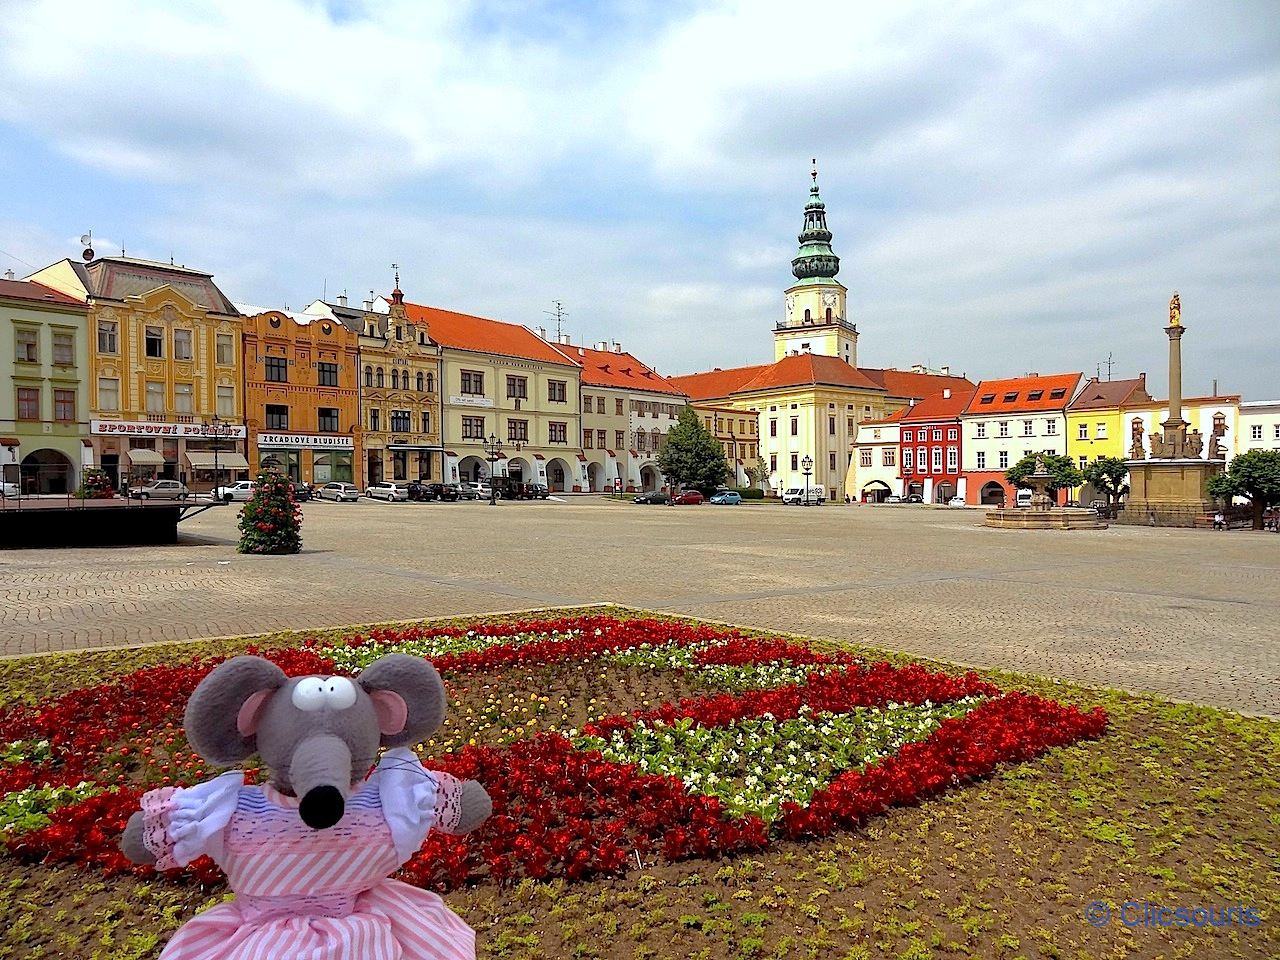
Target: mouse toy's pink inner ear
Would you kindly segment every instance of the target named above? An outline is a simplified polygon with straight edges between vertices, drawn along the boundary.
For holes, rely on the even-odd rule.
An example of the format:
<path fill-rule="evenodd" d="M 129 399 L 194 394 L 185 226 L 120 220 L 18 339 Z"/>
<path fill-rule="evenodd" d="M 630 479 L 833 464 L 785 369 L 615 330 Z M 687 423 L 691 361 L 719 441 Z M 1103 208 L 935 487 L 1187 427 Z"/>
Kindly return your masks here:
<path fill-rule="evenodd" d="M 255 735 L 257 729 L 268 699 L 274 691 L 270 690 L 262 690 L 252 694 L 245 700 L 237 714 L 237 731 L 246 739 Z"/>
<path fill-rule="evenodd" d="M 368 691 L 375 709 L 380 731 L 385 736 L 399 734 L 405 727 L 408 715 L 407 703 L 400 695 L 390 690 L 383 689 Z"/>

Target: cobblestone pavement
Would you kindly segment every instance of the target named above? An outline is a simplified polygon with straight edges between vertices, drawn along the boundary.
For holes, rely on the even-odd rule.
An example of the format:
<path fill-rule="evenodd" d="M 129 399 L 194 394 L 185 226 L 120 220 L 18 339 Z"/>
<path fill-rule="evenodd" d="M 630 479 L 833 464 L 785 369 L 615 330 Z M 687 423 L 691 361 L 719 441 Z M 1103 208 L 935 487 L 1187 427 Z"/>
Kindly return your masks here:
<path fill-rule="evenodd" d="M 1280 535 L 1115 527 L 1095 532 L 995 531 L 981 527 L 979 512 L 915 507 L 643 507 L 591 498 L 567 502 L 426 504 L 306 504 L 305 550 L 295 557 L 245 557 L 234 552 L 236 509 L 212 510 L 183 524 L 183 543 L 174 547 L 0 552 L 0 654 L 11 655 L 265 631 L 606 601 L 860 643 L 979 666 L 1004 668 L 1142 691 L 1254 713 L 1280 715 Z"/>

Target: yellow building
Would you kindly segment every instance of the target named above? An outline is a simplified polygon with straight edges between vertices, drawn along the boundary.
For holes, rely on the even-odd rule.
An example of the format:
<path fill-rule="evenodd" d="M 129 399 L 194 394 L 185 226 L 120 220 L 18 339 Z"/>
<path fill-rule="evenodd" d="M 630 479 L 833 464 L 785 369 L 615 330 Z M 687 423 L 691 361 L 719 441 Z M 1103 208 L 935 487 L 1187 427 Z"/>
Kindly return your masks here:
<path fill-rule="evenodd" d="M 207 481 L 216 445 L 220 469 L 235 473 L 248 469 L 244 446 L 240 315 L 207 272 L 161 263 L 122 257 L 105 257 L 81 264 L 65 259 L 32 275 L 32 279 L 90 304 L 90 431 L 94 463 L 113 476 L 136 478 L 154 476 L 182 480 L 193 486 Z"/>

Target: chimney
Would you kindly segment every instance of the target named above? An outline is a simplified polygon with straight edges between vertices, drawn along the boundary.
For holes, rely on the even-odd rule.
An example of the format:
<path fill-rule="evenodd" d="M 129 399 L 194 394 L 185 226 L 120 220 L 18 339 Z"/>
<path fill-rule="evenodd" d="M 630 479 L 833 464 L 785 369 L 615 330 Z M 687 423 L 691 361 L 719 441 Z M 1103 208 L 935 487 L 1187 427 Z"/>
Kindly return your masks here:
<path fill-rule="evenodd" d="M 1218 379 L 1213 377 L 1212 386 L 1212 397 L 1218 397 Z"/>
<path fill-rule="evenodd" d="M 6 270 L 4 275 L 4 279 L 11 281 L 16 277 L 14 272 L 11 268 Z"/>
<path fill-rule="evenodd" d="M 609 349 L 609 345 L 607 341 L 601 341 L 593 344 L 593 349 L 599 351 L 604 352 Z"/>
<path fill-rule="evenodd" d="M 949 365 L 943 365 L 940 367 L 940 371 L 943 376 L 950 376 L 950 369 Z"/>
<path fill-rule="evenodd" d="M 536 332 L 540 339 L 546 340 L 547 335 L 547 331 L 545 327 L 536 327 Z"/>
<path fill-rule="evenodd" d="M 571 345 L 571 336 L 568 334 L 562 334 L 560 337 L 560 343 L 563 345 Z"/>
<path fill-rule="evenodd" d="M 621 343 L 617 341 L 613 341 L 613 352 L 617 353 L 621 353 L 623 352 Z"/>
<path fill-rule="evenodd" d="M 951 399 L 951 388 L 943 388 L 943 399 Z"/>
<path fill-rule="evenodd" d="M 338 305 L 345 307 L 348 305 L 348 297 L 345 291 L 341 294 L 336 298 Z"/>

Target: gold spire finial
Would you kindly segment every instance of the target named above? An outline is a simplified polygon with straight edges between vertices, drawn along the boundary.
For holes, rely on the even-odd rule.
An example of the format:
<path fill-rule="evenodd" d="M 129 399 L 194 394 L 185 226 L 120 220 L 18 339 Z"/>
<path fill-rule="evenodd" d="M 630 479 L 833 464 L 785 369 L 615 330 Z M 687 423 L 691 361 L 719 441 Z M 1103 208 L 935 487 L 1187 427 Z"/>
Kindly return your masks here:
<path fill-rule="evenodd" d="M 1173 327 L 1181 326 L 1180 320 L 1181 310 L 1179 293 L 1175 290 L 1169 305 L 1169 325 Z"/>

